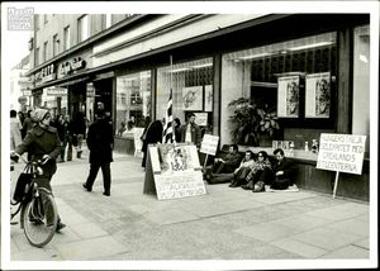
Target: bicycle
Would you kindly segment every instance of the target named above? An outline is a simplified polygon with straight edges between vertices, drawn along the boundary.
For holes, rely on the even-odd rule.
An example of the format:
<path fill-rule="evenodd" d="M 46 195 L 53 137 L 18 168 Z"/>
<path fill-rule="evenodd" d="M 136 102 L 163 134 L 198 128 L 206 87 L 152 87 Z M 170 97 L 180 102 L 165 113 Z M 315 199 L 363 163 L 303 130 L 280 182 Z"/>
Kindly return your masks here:
<path fill-rule="evenodd" d="M 39 187 L 36 181 L 36 177 L 43 174 L 43 170 L 40 166 L 44 164 L 41 160 L 35 161 L 28 161 L 21 156 L 17 155 L 15 157 L 20 157 L 26 165 L 25 166 L 17 181 L 13 197 L 14 203 L 11 199 L 11 205 L 18 207 L 15 212 L 11 212 L 11 221 L 20 212 L 20 227 L 24 230 L 24 234 L 31 245 L 41 248 L 50 242 L 56 232 L 58 217 L 56 204 L 51 191 L 43 187 Z M 47 214 L 51 215 L 48 222 Z M 12 157 L 12 160 L 18 160 L 18 158 Z"/>

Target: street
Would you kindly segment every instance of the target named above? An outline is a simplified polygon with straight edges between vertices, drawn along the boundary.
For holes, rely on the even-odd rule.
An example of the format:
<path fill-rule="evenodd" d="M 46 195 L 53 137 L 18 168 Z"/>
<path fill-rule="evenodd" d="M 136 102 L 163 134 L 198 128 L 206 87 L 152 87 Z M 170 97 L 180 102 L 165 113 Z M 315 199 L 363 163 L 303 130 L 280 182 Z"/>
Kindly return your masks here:
<path fill-rule="evenodd" d="M 91 194 L 81 187 L 87 176 L 89 169 L 87 153 L 81 159 L 58 164 L 58 170 L 52 181 L 53 188 L 60 216 L 67 227 L 60 233 L 55 235 L 52 241 L 42 249 L 32 247 L 27 241 L 19 225 L 11 226 L 11 260 L 59 261 L 64 260 L 191 260 L 213 259 L 218 260 L 245 259 L 249 260 L 264 259 L 369 259 L 369 203 L 342 199 L 332 199 L 331 195 L 321 194 L 311 191 L 254 193 L 237 188 L 229 188 L 228 184 L 206 185 L 208 194 L 202 196 L 163 201 L 158 201 L 154 195 L 143 195 L 144 172 L 141 166 L 141 159 L 128 155 L 114 153 L 114 161 L 111 165 L 112 184 L 110 197 L 103 196 L 102 175 L 100 171 Z"/>

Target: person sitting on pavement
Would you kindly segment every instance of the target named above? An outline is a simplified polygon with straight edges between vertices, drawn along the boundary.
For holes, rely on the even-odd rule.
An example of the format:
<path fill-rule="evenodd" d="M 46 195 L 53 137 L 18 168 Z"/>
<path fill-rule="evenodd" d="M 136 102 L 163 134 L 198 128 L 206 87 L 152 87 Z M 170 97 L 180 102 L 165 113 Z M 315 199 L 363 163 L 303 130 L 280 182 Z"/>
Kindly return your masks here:
<path fill-rule="evenodd" d="M 236 144 L 229 146 L 229 152 L 223 157 L 225 158 L 216 158 L 213 166 L 209 166 L 205 168 L 204 178 L 210 183 L 219 183 L 229 181 L 231 180 L 232 174 L 237 167 L 238 169 L 241 159 L 241 157 L 238 151 L 238 146 Z M 220 174 L 229 174 L 227 179 L 223 178 L 223 181 L 221 180 L 213 180 L 214 176 Z"/>
<path fill-rule="evenodd" d="M 242 184 L 242 188 L 247 190 L 251 190 L 254 192 L 260 192 L 264 191 L 266 183 L 268 185 L 272 178 L 273 174 L 271 162 L 269 160 L 267 152 L 263 151 L 259 151 L 257 155 L 257 160 L 255 164 L 251 169 L 249 173 L 246 178 L 247 184 L 243 185 Z"/>
<path fill-rule="evenodd" d="M 294 163 L 287 159 L 284 152 L 280 147 L 273 152 L 277 160 L 277 162 L 274 166 L 274 178 L 271 184 L 270 188 L 273 189 L 284 190 L 288 188 L 289 186 L 293 185 L 293 181 L 295 170 L 295 168 Z"/>
<path fill-rule="evenodd" d="M 17 161 L 19 156 L 26 152 L 30 155 L 32 161 L 36 161 L 40 160 L 44 163 L 41 166 L 43 173 L 42 175 L 37 176 L 35 180 L 39 187 L 43 187 L 52 192 L 51 184 L 51 180 L 57 169 L 57 165 L 56 160 L 61 150 L 61 145 L 56 128 L 50 126 L 50 124 L 52 117 L 48 109 L 42 108 L 38 108 L 32 112 L 31 116 L 37 124 L 27 134 L 21 144 L 17 146 L 15 150 L 11 155 L 11 159 Z M 58 232 L 66 226 L 66 225 L 62 223 L 60 218 L 58 215 L 58 219 L 56 231 Z M 53 220 L 53 215 L 51 211 L 46 213 L 48 226 Z"/>
<path fill-rule="evenodd" d="M 236 169 L 235 170 L 233 174 L 233 178 L 229 187 L 238 187 L 243 184 L 246 183 L 246 178 L 249 173 L 256 163 L 254 159 L 254 155 L 252 151 L 249 150 L 245 152 L 245 156 L 241 162 L 240 166 Z"/>

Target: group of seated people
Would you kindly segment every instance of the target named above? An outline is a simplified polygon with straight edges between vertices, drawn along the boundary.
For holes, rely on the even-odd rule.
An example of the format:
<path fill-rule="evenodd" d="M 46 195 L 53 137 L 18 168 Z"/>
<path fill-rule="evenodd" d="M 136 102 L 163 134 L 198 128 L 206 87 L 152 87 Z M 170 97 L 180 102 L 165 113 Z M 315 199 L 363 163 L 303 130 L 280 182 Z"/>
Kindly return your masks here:
<path fill-rule="evenodd" d="M 274 150 L 275 161 L 272 163 L 266 151 L 260 151 L 255 155 L 251 150 L 247 150 L 243 159 L 239 153 L 237 145 L 231 145 L 227 154 L 222 158 L 215 158 L 214 164 L 205 168 L 204 171 L 204 177 L 209 184 L 230 182 L 229 187 L 238 187 L 255 192 L 260 192 L 265 191 L 265 185 L 269 186 L 271 189 L 282 190 L 286 189 L 290 186 L 293 185 L 294 179 L 295 168 L 293 163 L 285 157 L 285 153 L 281 148 Z"/>

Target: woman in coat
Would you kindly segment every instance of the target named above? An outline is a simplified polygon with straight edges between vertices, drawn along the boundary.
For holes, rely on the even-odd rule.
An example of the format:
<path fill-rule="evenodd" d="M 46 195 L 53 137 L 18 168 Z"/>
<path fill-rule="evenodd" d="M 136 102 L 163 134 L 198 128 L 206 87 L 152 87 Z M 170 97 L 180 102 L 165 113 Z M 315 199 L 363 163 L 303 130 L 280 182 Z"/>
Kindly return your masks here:
<path fill-rule="evenodd" d="M 37 124 L 27 133 L 22 143 L 16 147 L 15 152 L 17 155 L 21 155 L 25 152 L 28 152 L 32 161 L 36 161 L 40 160 L 44 162 L 42 166 L 43 174 L 38 176 L 36 179 L 38 186 L 43 187 L 52 192 L 52 189 L 50 184 L 51 180 L 57 169 L 56 159 L 60 153 L 61 145 L 56 128 L 50 126 L 51 119 L 52 117 L 48 109 L 43 108 L 39 108 L 33 111 L 31 116 Z M 58 222 L 56 231 L 59 231 L 67 225 L 62 223 L 60 218 L 58 216 Z M 49 212 L 46 213 L 48 225 L 52 218 L 52 214 Z M 14 154 L 10 156 L 14 158 Z"/>
<path fill-rule="evenodd" d="M 161 121 L 159 120 L 155 120 L 157 121 L 152 122 L 150 126 L 147 129 L 143 143 L 142 150 L 143 154 L 142 167 L 144 167 L 145 169 L 147 156 L 148 146 L 150 144 L 155 144 L 159 142 L 161 143 L 162 141 L 163 126 Z"/>

